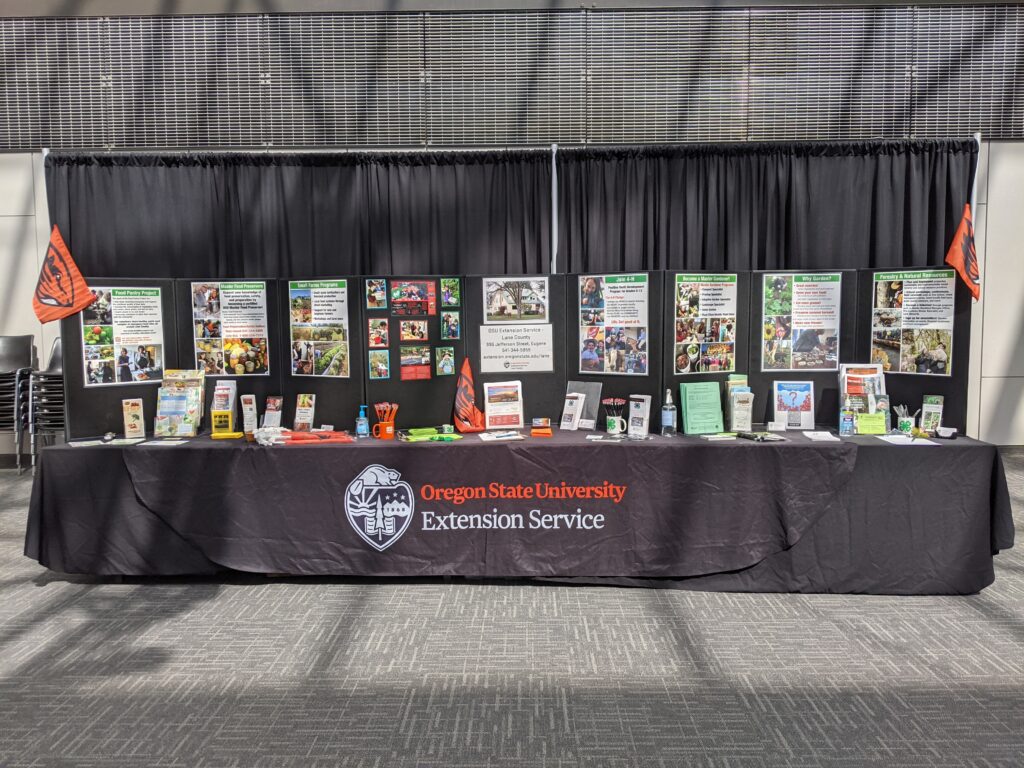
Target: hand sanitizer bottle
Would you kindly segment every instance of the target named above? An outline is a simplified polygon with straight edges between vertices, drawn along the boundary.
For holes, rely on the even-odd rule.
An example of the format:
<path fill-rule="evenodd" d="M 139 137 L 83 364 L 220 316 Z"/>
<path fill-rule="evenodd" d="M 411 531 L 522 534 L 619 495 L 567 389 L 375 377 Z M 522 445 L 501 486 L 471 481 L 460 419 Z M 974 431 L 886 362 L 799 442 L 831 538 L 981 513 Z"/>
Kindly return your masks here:
<path fill-rule="evenodd" d="M 356 434 L 357 438 L 365 437 L 369 437 L 369 424 L 366 411 L 368 407 L 365 405 L 360 405 L 360 413 L 356 420 Z"/>
<path fill-rule="evenodd" d="M 671 389 L 667 389 L 664 404 L 661 411 L 661 432 L 662 436 L 671 436 L 676 434 L 676 407 L 673 402 Z"/>

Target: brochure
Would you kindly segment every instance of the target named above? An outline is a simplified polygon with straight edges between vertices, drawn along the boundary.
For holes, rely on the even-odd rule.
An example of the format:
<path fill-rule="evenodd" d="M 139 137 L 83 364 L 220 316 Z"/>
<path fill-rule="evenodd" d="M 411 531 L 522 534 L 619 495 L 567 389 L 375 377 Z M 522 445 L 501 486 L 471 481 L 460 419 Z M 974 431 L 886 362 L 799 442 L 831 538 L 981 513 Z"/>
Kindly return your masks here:
<path fill-rule="evenodd" d="M 164 344 L 163 335 L 161 289 L 157 287 L 92 287 L 91 292 L 97 299 L 80 314 L 81 329 L 80 336 L 84 369 L 83 381 L 86 387 L 143 383 L 158 381 L 162 378 L 164 362 L 163 357 Z"/>
<path fill-rule="evenodd" d="M 773 381 L 774 421 L 784 423 L 787 429 L 813 430 L 815 425 L 814 396 L 814 386 L 812 381 Z"/>
<path fill-rule="evenodd" d="M 578 371 L 583 374 L 628 375 L 648 375 L 649 277 L 643 273 L 625 274 L 586 275 L 578 277 L 579 357 Z"/>
<path fill-rule="evenodd" d="M 633 394 L 629 396 L 627 436 L 634 438 L 646 438 L 649 432 L 651 396 L 642 394 Z"/>
<path fill-rule="evenodd" d="M 315 394 L 297 394 L 296 408 L 293 426 L 293 431 L 298 432 L 311 432 L 313 426 L 316 398 Z"/>
<path fill-rule="evenodd" d="M 752 431 L 754 394 L 747 388 L 735 388 L 733 392 L 730 407 L 730 430 L 735 431 Z"/>
<path fill-rule="evenodd" d="M 923 403 L 921 411 L 921 429 L 927 432 L 935 432 L 942 424 L 942 419 L 944 400 L 944 396 L 940 395 L 925 395 L 923 398 Z"/>
<path fill-rule="evenodd" d="M 122 400 L 124 431 L 125 438 L 145 438 L 145 430 L 143 406 L 143 399 L 135 398 L 137 399 L 126 399 Z"/>
<path fill-rule="evenodd" d="M 279 428 L 281 424 L 283 401 L 283 396 L 267 396 L 265 411 L 263 418 L 263 427 L 268 428 Z"/>
<path fill-rule="evenodd" d="M 881 364 L 885 372 L 951 376 L 952 362 L 952 348 L 955 308 L 955 272 L 951 268 L 917 271 L 876 272 L 873 277 L 873 303 L 871 321 L 871 361 Z"/>
<path fill-rule="evenodd" d="M 258 423 L 258 414 L 255 395 L 251 394 L 243 394 L 240 398 L 242 412 L 243 426 L 243 432 L 248 436 L 256 431 Z"/>
<path fill-rule="evenodd" d="M 485 415 L 485 429 L 522 429 L 524 425 L 524 410 L 522 392 L 522 386 L 520 381 L 496 382 L 484 383 Z"/>
<path fill-rule="evenodd" d="M 836 370 L 839 366 L 840 308 L 842 281 L 841 272 L 827 273 L 780 273 L 763 275 L 762 358 L 761 371 L 775 371 Z"/>
<path fill-rule="evenodd" d="M 560 424 L 560 429 L 573 431 L 577 430 L 579 426 L 584 404 L 587 398 L 584 394 L 574 392 L 566 393 Z"/>
<path fill-rule="evenodd" d="M 674 374 L 679 375 L 713 372 L 735 371 L 736 359 L 735 349 L 737 326 L 737 274 L 696 273 L 675 275 Z"/>
<path fill-rule="evenodd" d="M 685 382 L 680 384 L 680 402 L 683 430 L 687 435 L 698 435 L 710 433 L 720 433 L 724 431 L 720 384 L 714 381 L 706 382 Z"/>

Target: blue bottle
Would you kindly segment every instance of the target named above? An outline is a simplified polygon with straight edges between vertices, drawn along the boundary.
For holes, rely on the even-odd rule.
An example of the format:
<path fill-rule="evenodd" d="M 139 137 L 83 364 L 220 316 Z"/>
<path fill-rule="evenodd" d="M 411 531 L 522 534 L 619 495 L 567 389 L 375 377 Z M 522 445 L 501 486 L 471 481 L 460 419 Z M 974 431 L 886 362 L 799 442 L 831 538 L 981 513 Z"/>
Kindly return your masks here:
<path fill-rule="evenodd" d="M 357 438 L 365 437 L 369 437 L 369 424 L 367 414 L 367 405 L 360 405 L 360 413 L 356 420 L 356 425 L 355 429 Z"/>

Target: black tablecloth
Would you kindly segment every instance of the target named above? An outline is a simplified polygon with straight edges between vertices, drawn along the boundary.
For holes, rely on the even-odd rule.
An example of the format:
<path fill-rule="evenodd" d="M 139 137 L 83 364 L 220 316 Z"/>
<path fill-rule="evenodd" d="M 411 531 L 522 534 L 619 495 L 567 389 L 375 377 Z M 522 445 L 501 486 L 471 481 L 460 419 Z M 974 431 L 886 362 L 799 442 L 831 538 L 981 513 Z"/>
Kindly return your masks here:
<path fill-rule="evenodd" d="M 869 437 L 815 444 L 794 433 L 785 443 L 711 442 L 682 437 L 615 444 L 587 442 L 583 433 L 562 433 L 551 439 L 484 444 L 475 435 L 453 444 L 360 443 L 352 446 L 274 447 L 199 438 L 183 446 L 59 447 L 43 450 L 33 491 L 25 553 L 56 570 L 75 573 L 141 575 L 206 574 L 224 570 L 316 575 L 521 577 L 713 589 L 901 593 L 972 593 L 993 581 L 992 554 L 1013 545 L 1013 526 L 1002 465 L 995 447 L 965 438 L 933 447 L 896 447 Z"/>

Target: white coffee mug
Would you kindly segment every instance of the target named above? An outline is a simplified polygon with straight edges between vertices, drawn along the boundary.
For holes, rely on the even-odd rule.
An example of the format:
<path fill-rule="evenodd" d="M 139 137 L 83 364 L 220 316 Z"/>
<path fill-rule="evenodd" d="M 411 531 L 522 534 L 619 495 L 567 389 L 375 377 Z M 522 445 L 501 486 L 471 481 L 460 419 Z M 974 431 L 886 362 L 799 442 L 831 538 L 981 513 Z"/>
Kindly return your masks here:
<path fill-rule="evenodd" d="M 606 419 L 606 430 L 608 434 L 615 435 L 620 434 L 626 431 L 627 427 L 625 419 L 621 417 L 607 416 Z"/>

